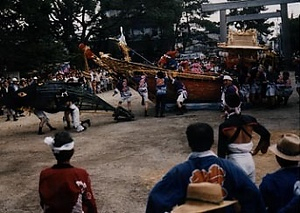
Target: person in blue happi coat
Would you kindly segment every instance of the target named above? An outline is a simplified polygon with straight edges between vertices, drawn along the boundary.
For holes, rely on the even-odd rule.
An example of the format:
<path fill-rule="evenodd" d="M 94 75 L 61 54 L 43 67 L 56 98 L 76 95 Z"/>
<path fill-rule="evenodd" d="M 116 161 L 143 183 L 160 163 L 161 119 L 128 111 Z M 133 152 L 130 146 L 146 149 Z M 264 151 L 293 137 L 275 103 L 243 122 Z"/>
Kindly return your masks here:
<path fill-rule="evenodd" d="M 231 162 L 225 159 L 219 158 L 211 149 L 214 142 L 214 132 L 212 127 L 206 123 L 191 123 L 186 129 L 186 133 L 188 144 L 191 149 L 191 153 L 186 161 L 173 167 L 152 189 L 149 194 L 146 209 L 146 213 L 160 213 L 171 212 L 175 206 L 184 204 L 186 200 L 187 188 L 190 183 L 197 183 L 206 182 L 217 183 L 221 185 L 223 194 L 224 200 L 237 200 L 238 204 L 226 207 L 225 212 L 236 212 L 237 206 L 241 212 L 247 212 L 251 213 L 256 212 L 266 212 L 261 194 L 256 186 L 248 177 L 243 170 Z"/>

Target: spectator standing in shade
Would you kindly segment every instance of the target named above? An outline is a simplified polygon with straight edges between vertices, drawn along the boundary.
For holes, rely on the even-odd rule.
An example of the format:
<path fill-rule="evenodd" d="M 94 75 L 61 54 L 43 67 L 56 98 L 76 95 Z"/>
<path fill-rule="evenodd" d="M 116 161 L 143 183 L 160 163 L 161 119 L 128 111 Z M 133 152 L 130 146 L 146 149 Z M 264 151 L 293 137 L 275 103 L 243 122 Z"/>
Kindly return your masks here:
<path fill-rule="evenodd" d="M 292 83 L 290 77 L 290 75 L 288 71 L 284 71 L 281 76 L 280 74 L 278 78 L 276 88 L 277 86 L 277 92 L 278 104 L 284 103 L 284 105 L 287 105 L 288 100 L 291 95 L 293 92 Z"/>
<path fill-rule="evenodd" d="M 4 80 L 3 85 L 1 89 L 1 96 L 4 102 L 6 102 L 3 107 L 4 109 L 5 114 L 6 112 L 7 117 L 6 121 L 10 121 L 10 118 L 13 117 L 13 121 L 17 121 L 18 119 L 16 117 L 16 111 L 7 105 L 12 104 L 13 104 L 13 100 L 10 97 L 13 92 L 15 92 L 14 88 L 11 86 L 10 85 L 8 80 Z"/>
<path fill-rule="evenodd" d="M 266 96 L 267 100 L 268 108 L 273 109 L 275 107 L 276 101 L 276 81 L 278 78 L 278 74 L 275 69 L 271 66 L 269 66 L 266 75 L 267 84 L 266 91 Z"/>

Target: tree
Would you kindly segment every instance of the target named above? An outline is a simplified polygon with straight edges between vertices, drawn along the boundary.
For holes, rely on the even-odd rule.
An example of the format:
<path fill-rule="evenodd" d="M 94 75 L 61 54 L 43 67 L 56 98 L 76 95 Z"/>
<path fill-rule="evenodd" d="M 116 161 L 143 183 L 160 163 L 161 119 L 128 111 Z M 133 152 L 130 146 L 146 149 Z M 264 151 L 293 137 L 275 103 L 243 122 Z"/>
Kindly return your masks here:
<path fill-rule="evenodd" d="M 101 20 L 100 1 L 98 0 L 49 0 L 51 7 L 51 13 L 49 14 L 51 25 L 52 34 L 54 35 L 55 39 L 61 41 L 65 45 L 68 52 L 70 63 L 79 67 L 83 67 L 83 60 L 82 53 L 78 50 L 78 46 L 80 42 L 87 43 L 89 39 L 95 35 L 95 33 L 101 26 L 102 18 Z"/>
<path fill-rule="evenodd" d="M 49 2 L 45 1 L 25 0 L 21 1 L 15 0 L 6 0 L 1 3 L 0 18 L 0 43 L 1 47 L 0 52 L 0 70 L 15 71 L 28 71 L 41 68 L 48 63 L 52 63 L 63 57 L 62 46 L 59 42 L 54 41 L 50 31 L 48 16 L 49 12 Z"/>
<path fill-rule="evenodd" d="M 191 44 L 192 40 L 193 40 L 202 33 L 205 28 L 207 22 L 203 19 L 207 17 L 208 17 L 208 13 L 203 13 L 201 10 L 201 4 L 210 2 L 207 0 L 183 0 L 182 5 L 182 15 L 179 21 L 176 25 L 176 31 L 178 42 L 182 42 L 183 46 L 183 50 L 184 50 L 186 46 Z"/>
<path fill-rule="evenodd" d="M 174 31 L 175 23 L 178 27 L 175 29 L 180 29 L 180 20 L 185 7 L 189 16 L 188 28 L 192 29 L 190 36 L 197 36 L 197 31 L 193 28 L 200 26 L 207 26 L 207 30 L 214 27 L 209 23 L 201 18 L 206 16 L 199 10 L 201 2 L 207 2 L 207 0 L 122 0 L 10 0 L 2 0 L 0 4 L 0 43 L 1 47 L 0 52 L 0 71 L 6 70 L 17 71 L 21 70 L 28 71 L 35 69 L 41 70 L 49 64 L 54 63 L 69 61 L 78 68 L 83 67 L 84 61 L 78 46 L 80 42 L 87 43 L 95 50 L 101 50 L 108 43 L 109 37 L 118 37 L 120 34 L 120 27 L 122 26 L 129 44 L 137 47 L 141 47 L 147 57 L 155 58 L 158 55 L 168 50 L 173 48 L 178 35 L 181 34 Z M 139 31 L 140 35 L 136 36 L 135 31 Z"/>
<path fill-rule="evenodd" d="M 266 19 L 261 19 L 257 20 L 248 20 L 242 21 L 244 20 L 234 22 L 233 24 L 236 29 L 240 30 L 255 29 L 261 34 L 265 36 L 268 35 L 273 32 L 270 28 L 274 26 L 274 22 L 269 23 L 265 22 L 268 20 Z M 260 6 L 256 7 L 242 8 L 235 9 L 231 9 L 229 15 L 232 16 L 238 15 L 253 14 L 257 14 L 261 12 L 262 11 L 264 11 L 269 10 L 264 6 Z M 240 0 L 227 0 L 230 1 L 242 1 Z"/>
<path fill-rule="evenodd" d="M 127 42 L 132 47 L 136 47 L 136 50 L 142 54 L 147 58 L 154 58 L 156 54 L 161 54 L 161 52 L 157 53 L 158 48 L 163 52 L 173 47 L 175 43 L 174 24 L 178 22 L 181 14 L 181 0 L 134 0 L 130 1 L 120 0 L 101 0 L 102 22 L 101 28 L 97 33 L 95 43 L 102 45 L 97 45 L 97 49 L 106 49 L 111 48 L 110 42 L 106 39 L 109 37 L 116 37 L 120 36 L 120 27 L 123 27 Z"/>

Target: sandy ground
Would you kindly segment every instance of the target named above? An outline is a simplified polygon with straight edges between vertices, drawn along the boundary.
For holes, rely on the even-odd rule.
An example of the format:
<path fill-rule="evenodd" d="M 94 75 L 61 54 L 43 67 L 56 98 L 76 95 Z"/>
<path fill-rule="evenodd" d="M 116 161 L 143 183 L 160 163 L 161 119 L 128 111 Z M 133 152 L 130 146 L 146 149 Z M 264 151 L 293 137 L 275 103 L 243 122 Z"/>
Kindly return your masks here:
<path fill-rule="evenodd" d="M 210 123 L 215 129 L 215 140 L 217 141 L 218 126 L 222 121 L 220 112 L 216 110 L 206 110 L 190 111 L 182 116 L 177 116 L 170 112 L 165 118 L 153 118 L 153 104 L 151 104 L 150 117 L 144 118 L 139 96 L 135 93 L 133 97 L 133 111 L 137 118 L 130 122 L 115 122 L 112 117 L 112 112 L 101 111 L 97 112 L 81 112 L 82 119 L 91 118 L 92 126 L 82 133 L 71 133 L 75 141 L 75 154 L 72 159 L 72 165 L 85 168 L 90 174 L 99 212 L 104 213 L 137 213 L 144 212 L 148 193 L 155 183 L 173 166 L 185 160 L 189 153 L 185 135 L 185 130 L 188 124 L 198 121 Z M 22 117 L 16 122 L 5 122 L 5 116 L 0 117 L 0 199 L 0 213 L 38 213 L 42 211 L 39 205 L 38 189 L 39 173 L 43 168 L 53 165 L 55 161 L 49 147 L 43 143 L 44 137 L 51 136 L 58 131 L 62 131 L 64 126 L 62 119 L 62 113 L 49 114 L 50 121 L 58 130 L 51 132 L 45 127 L 45 136 L 37 135 L 38 120 L 34 115 Z M 248 109 L 242 113 L 254 116 L 272 132 L 272 143 L 276 142 L 282 133 L 291 132 L 299 135 L 299 100 L 295 90 L 287 106 L 283 106 L 274 110 L 263 108 Z M 272 153 L 268 151 L 265 155 L 259 154 L 254 157 L 257 169 L 257 185 L 265 174 L 274 171 L 278 166 Z M 112 91 L 99 95 L 113 105 L 117 103 L 118 97 L 112 97 Z M 258 137 L 254 135 L 254 144 Z"/>

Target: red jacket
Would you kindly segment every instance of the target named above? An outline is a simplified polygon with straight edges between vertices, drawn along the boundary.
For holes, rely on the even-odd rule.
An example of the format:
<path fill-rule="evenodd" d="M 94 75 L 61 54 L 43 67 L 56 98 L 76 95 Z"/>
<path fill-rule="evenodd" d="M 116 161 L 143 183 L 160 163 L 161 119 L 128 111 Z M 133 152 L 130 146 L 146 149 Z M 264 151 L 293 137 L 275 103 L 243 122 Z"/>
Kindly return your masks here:
<path fill-rule="evenodd" d="M 40 173 L 39 188 L 40 200 L 40 204 L 44 211 L 44 213 L 97 213 L 97 209 L 94 197 L 92 191 L 91 186 L 91 182 L 88 174 L 85 170 L 80 168 L 76 168 L 68 164 L 66 165 L 54 165 L 53 167 L 45 169 Z"/>

